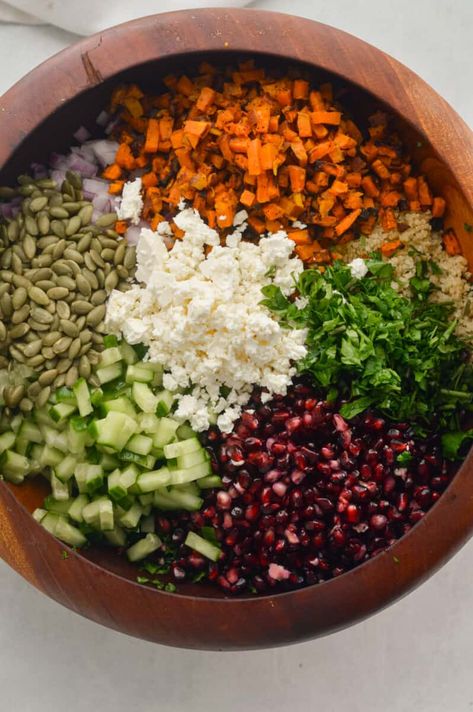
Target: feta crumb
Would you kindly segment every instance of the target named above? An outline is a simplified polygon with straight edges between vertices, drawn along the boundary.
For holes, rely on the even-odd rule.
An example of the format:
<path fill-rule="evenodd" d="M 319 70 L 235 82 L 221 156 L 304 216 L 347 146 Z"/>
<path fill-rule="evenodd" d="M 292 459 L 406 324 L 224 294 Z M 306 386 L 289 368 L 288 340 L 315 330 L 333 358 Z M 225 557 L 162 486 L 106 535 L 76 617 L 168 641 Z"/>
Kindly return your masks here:
<path fill-rule="evenodd" d="M 139 177 L 132 181 L 124 184 L 121 201 L 117 209 L 117 216 L 119 220 L 130 220 L 133 225 L 138 225 L 141 219 L 141 214 L 143 207 L 143 200 L 141 195 L 142 181 Z"/>
<path fill-rule="evenodd" d="M 361 279 L 367 274 L 368 270 L 365 260 L 361 258 L 356 258 L 347 265 L 350 269 L 352 276 L 356 279 Z"/>
<path fill-rule="evenodd" d="M 106 320 L 108 331 L 121 334 L 132 343 L 140 341 L 149 347 L 148 358 L 164 366 L 163 386 L 176 394 L 177 408 L 174 416 L 181 420 L 188 420 L 196 431 L 206 430 L 213 421 L 224 432 L 229 432 L 249 399 L 254 386 L 266 388 L 265 399 L 276 393 L 284 395 L 295 373 L 293 362 L 305 357 L 305 329 L 284 330 L 268 309 L 260 304 L 262 287 L 270 283 L 278 284 L 287 295 L 294 291 L 294 278 L 303 271 L 303 263 L 293 255 L 293 243 L 283 231 L 262 238 L 258 244 L 241 241 L 240 226 L 228 237 L 226 246 L 221 246 L 218 233 L 205 224 L 195 210 L 187 207 L 174 218 L 175 224 L 186 233 L 168 252 L 163 239 L 169 233 L 165 223 L 160 223 L 157 233 L 142 228 L 137 248 L 137 279 L 142 283 L 125 292 L 113 291 L 108 302 Z M 212 245 L 214 249 L 206 256 L 205 245 Z M 230 392 L 222 396 L 223 385 Z M 267 277 L 269 267 L 275 274 Z"/>
<path fill-rule="evenodd" d="M 234 217 L 233 224 L 234 227 L 237 227 L 241 225 L 246 221 L 249 216 L 247 211 L 243 209 L 243 210 L 237 212 Z"/>
<path fill-rule="evenodd" d="M 292 222 L 292 227 L 298 229 L 304 229 L 308 226 L 307 225 L 298 220 L 296 220 Z"/>

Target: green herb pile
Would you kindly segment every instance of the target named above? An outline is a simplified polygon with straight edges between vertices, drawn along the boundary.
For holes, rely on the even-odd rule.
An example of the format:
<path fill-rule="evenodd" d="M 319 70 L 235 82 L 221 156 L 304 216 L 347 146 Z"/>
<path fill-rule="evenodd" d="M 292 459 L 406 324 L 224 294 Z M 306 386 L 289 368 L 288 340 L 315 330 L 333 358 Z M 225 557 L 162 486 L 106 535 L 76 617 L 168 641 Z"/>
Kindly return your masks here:
<path fill-rule="evenodd" d="M 428 277 L 429 272 L 439 268 L 425 262 L 419 262 L 416 276 L 411 280 L 412 300 L 400 295 L 392 286 L 394 278 L 393 266 L 374 257 L 366 262 L 369 272 L 360 280 L 353 277 L 349 266 L 337 261 L 323 273 L 314 269 L 304 270 L 295 286 L 303 301 L 290 302 L 274 284 L 263 288 L 264 304 L 279 317 L 281 323 L 288 328 L 307 328 L 307 356 L 297 365 L 300 372 L 310 374 L 313 381 L 330 400 L 341 399 L 349 401 L 342 406 L 341 413 L 348 419 L 368 408 L 373 408 L 392 419 L 414 423 L 420 435 L 430 430 L 452 431 L 460 429 L 462 416 L 473 409 L 473 368 L 468 362 L 469 346 L 455 335 L 456 322 L 451 320 L 451 305 L 428 302 L 427 298 L 433 287 Z"/>

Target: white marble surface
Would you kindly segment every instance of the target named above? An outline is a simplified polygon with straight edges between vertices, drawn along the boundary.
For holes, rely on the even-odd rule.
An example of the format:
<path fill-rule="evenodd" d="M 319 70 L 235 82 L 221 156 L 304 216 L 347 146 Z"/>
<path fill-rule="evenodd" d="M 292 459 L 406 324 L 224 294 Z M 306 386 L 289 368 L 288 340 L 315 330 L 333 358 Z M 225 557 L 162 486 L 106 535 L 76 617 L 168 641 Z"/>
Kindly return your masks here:
<path fill-rule="evenodd" d="M 444 568 L 407 598 L 363 623 L 325 639 L 272 651 L 218 654 L 174 650 L 131 639 L 98 626 L 67 611 L 34 590 L 4 564 L 0 564 L 0 712 L 118 711 L 201 712 L 217 707 L 227 712 L 304 712 L 313 708 L 330 712 L 467 712 L 473 709 L 473 681 L 470 658 L 473 648 L 473 543 L 469 544 Z M 331 4 L 306 0 L 258 0 L 253 6 L 291 12 L 329 23 L 364 38 L 406 63 L 433 85 L 472 126 L 473 122 L 472 0 L 332 0 Z M 75 40 L 73 35 L 47 27 L 0 26 L 0 91 L 4 91 L 32 67 Z"/>

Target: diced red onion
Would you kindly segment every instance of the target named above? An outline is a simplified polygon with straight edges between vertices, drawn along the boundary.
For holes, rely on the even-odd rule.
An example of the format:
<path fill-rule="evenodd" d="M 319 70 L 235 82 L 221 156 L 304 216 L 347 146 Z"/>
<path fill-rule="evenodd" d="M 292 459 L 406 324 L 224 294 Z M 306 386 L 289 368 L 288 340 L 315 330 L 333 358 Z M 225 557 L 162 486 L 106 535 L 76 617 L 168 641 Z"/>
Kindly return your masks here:
<path fill-rule="evenodd" d="M 73 135 L 73 136 L 79 143 L 83 143 L 88 140 L 91 136 L 90 132 L 83 126 L 81 126 Z"/>
<path fill-rule="evenodd" d="M 108 194 L 100 193 L 102 194 L 96 194 L 92 199 L 92 203 L 95 209 L 103 213 L 111 212 L 111 208 L 110 197 Z"/>
<path fill-rule="evenodd" d="M 140 235 L 141 229 L 141 227 L 137 226 L 130 226 L 127 230 L 125 234 L 125 237 L 130 245 L 136 245 L 138 241 Z"/>
<path fill-rule="evenodd" d="M 96 158 L 102 167 L 112 164 L 115 160 L 116 151 L 118 150 L 118 143 L 104 139 L 90 142 L 87 145 L 91 147 L 94 152 Z"/>

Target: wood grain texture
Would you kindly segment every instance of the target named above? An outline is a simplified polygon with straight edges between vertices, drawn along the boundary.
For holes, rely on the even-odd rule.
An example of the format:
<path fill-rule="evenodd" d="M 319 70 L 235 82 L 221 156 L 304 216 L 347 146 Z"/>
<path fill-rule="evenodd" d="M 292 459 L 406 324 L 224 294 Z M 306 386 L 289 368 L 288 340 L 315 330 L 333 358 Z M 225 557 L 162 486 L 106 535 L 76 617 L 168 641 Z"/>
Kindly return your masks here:
<path fill-rule="evenodd" d="M 334 28 L 291 16 L 250 10 L 199 10 L 157 15 L 131 22 L 82 41 L 35 69 L 0 99 L 0 161 L 3 182 L 52 150 L 67 146 L 80 122 L 91 126 L 115 81 L 131 79 L 151 84 L 176 66 L 190 70 L 202 56 L 215 61 L 233 61 L 238 55 L 259 53 L 261 62 L 270 67 L 302 63 L 317 76 L 327 76 L 345 84 L 350 84 L 354 108 L 380 101 L 398 115 L 400 130 L 412 149 L 417 163 L 449 203 L 447 223 L 455 228 L 469 262 L 473 267 L 473 237 L 464 230 L 464 222 L 473 224 L 473 140 L 471 132 L 448 104 L 410 70 L 370 45 Z M 424 519 L 390 550 L 340 578 L 296 592 L 257 598 L 226 599 L 216 589 L 187 585 L 179 595 L 161 592 L 135 584 L 136 570 L 108 551 L 72 552 L 62 559 L 63 546 L 32 520 L 30 513 L 44 495 L 36 481 L 18 489 L 0 482 L 0 555 L 27 580 L 58 602 L 91 619 L 125 633 L 164 644 L 203 649 L 246 649 L 280 645 L 315 637 L 354 623 L 399 598 L 435 571 L 470 535 L 473 528 L 473 457 L 471 453 L 444 495 Z"/>

